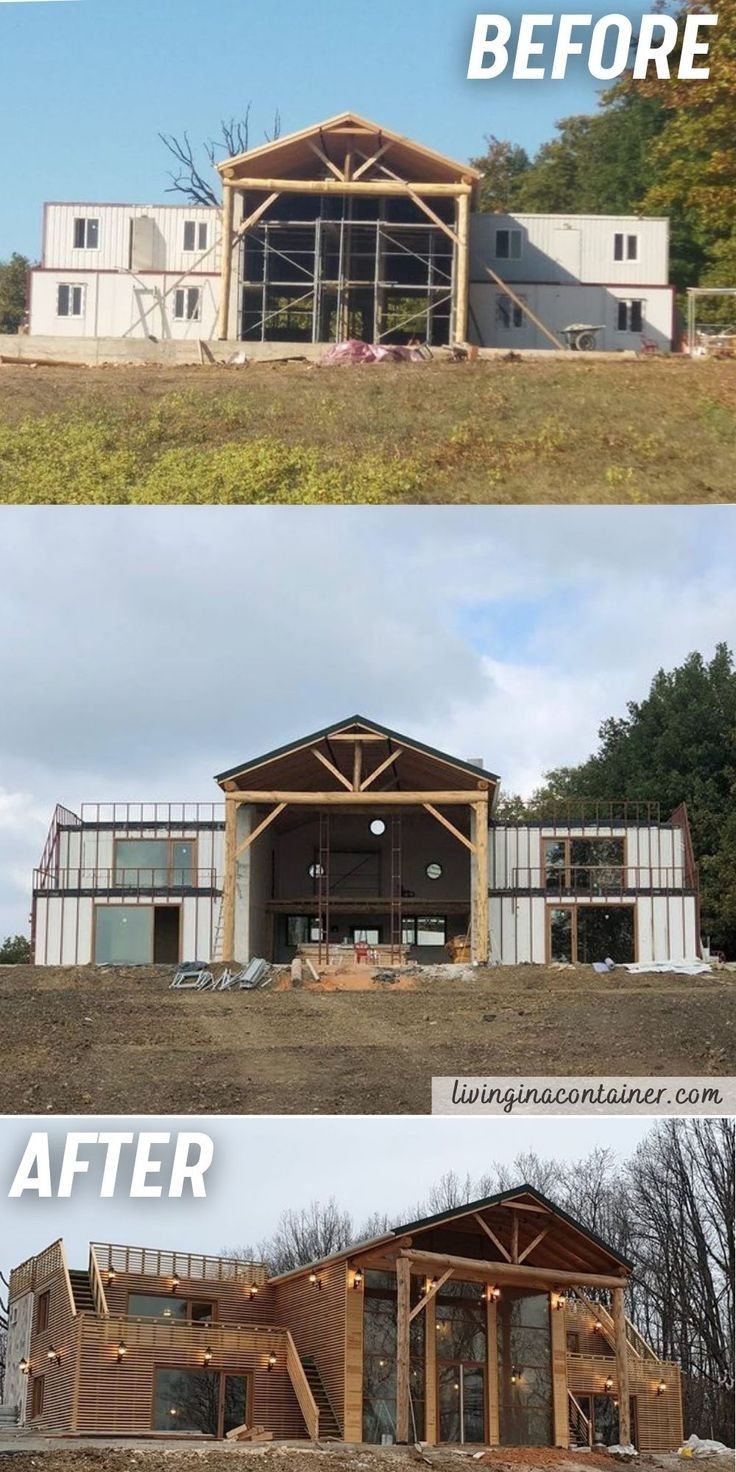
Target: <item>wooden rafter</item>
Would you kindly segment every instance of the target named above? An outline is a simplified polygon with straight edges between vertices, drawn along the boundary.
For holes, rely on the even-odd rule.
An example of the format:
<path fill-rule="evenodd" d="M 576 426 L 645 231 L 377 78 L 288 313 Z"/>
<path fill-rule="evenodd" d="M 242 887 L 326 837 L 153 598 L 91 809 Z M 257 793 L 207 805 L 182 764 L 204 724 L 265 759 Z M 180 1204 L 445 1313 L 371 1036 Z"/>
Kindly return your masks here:
<path fill-rule="evenodd" d="M 511 1253 L 512 1261 L 518 1264 L 519 1258 L 519 1218 L 515 1214 L 512 1219 L 512 1242 Z"/>
<path fill-rule="evenodd" d="M 518 1261 L 520 1265 L 527 1259 L 535 1248 L 542 1242 L 549 1232 L 549 1227 L 544 1227 L 532 1241 L 518 1256 Z"/>
<path fill-rule="evenodd" d="M 473 1213 L 475 1219 L 492 1242 L 501 1253 L 506 1262 L 511 1263 L 511 1257 L 508 1251 L 498 1238 L 490 1227 L 478 1213 Z"/>
<path fill-rule="evenodd" d="M 330 159 L 324 150 L 311 139 L 308 144 L 311 150 L 323 163 L 333 175 L 337 179 L 344 182 L 347 176 Z"/>
<path fill-rule="evenodd" d="M 352 784 L 328 758 L 315 747 L 312 747 L 312 753 L 338 781 L 341 785 L 345 787 L 348 791 L 352 791 Z"/>
<path fill-rule="evenodd" d="M 389 766 L 393 764 L 402 753 L 403 749 L 399 748 L 386 757 L 362 782 L 359 790 L 366 791 L 382 774 Z"/>
<path fill-rule="evenodd" d="M 373 166 L 379 162 L 380 158 L 391 148 L 391 142 L 386 142 L 372 155 L 364 160 L 354 172 L 352 177 L 353 183 L 364 175 Z"/>

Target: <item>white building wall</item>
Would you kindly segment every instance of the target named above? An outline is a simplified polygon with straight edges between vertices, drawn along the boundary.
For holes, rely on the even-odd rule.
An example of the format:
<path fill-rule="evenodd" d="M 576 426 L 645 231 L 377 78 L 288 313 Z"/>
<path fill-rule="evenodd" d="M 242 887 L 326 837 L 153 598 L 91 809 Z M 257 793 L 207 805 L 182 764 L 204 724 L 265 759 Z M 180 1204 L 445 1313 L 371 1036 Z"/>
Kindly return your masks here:
<path fill-rule="evenodd" d="M 131 269 L 180 274 L 196 269 L 218 274 L 220 267 L 220 214 L 217 209 L 191 205 L 135 205 L 84 203 L 54 203 L 45 207 L 42 265 L 45 270 L 116 271 Z M 99 243 L 95 249 L 76 249 L 74 245 L 74 223 L 76 218 L 93 218 L 99 220 Z M 188 220 L 207 227 L 207 255 L 201 263 L 202 251 L 197 247 L 192 251 L 184 251 L 184 226 Z M 134 230 L 133 221 L 147 221 L 147 228 Z"/>
<path fill-rule="evenodd" d="M 517 214 L 477 214 L 471 217 L 471 281 L 488 279 L 483 267 L 488 264 L 505 280 L 512 282 L 585 283 L 611 285 L 667 286 L 669 281 L 669 223 L 667 219 L 632 216 Z M 497 253 L 497 234 L 499 230 L 518 230 L 521 234 L 519 257 L 500 257 Z M 617 234 L 637 237 L 637 255 L 635 260 L 615 260 L 614 239 Z"/>
<path fill-rule="evenodd" d="M 693 960 L 698 956 L 697 911 L 696 897 L 688 895 L 639 895 L 635 901 L 635 917 L 636 959 L 642 963 Z M 491 959 L 498 964 L 545 964 L 547 959 L 547 910 L 552 907 L 542 895 L 493 895 L 489 902 Z M 595 901 L 564 901 L 580 907 Z M 617 903 L 628 903 L 622 901 L 606 901 L 606 909 Z"/>
<path fill-rule="evenodd" d="M 503 889 L 508 887 L 531 888 L 544 887 L 542 845 L 546 839 L 623 837 L 628 888 L 684 888 L 684 845 L 681 828 L 662 825 L 535 825 L 505 826 L 501 824 L 492 826 L 489 856 L 489 882 L 493 888 Z"/>
<path fill-rule="evenodd" d="M 597 335 L 596 348 L 602 351 L 640 351 L 644 337 L 662 351 L 670 351 L 673 338 L 673 293 L 670 287 L 606 286 L 526 283 L 513 286 L 515 291 L 550 331 L 564 342 L 563 329 L 576 324 L 586 324 L 603 328 Z M 548 339 L 524 312 L 520 324 L 507 326 L 500 310 L 505 293 L 487 281 L 472 281 L 470 289 L 470 338 L 481 346 L 514 350 L 549 350 L 552 346 Z M 636 300 L 642 303 L 642 331 L 621 330 L 618 325 L 619 301 L 630 302 Z"/>
<path fill-rule="evenodd" d="M 55 270 L 37 269 L 32 274 L 30 312 L 30 335 L 99 338 L 153 338 L 159 340 L 210 340 L 216 335 L 219 276 L 189 273 L 183 278 L 176 274 L 149 273 L 133 275 L 125 271 L 104 273 L 68 268 Z M 175 289 L 195 286 L 200 292 L 199 318 L 192 320 L 177 320 L 174 315 Z M 58 316 L 58 289 L 60 285 L 81 285 L 84 289 L 83 311 L 80 317 Z"/>

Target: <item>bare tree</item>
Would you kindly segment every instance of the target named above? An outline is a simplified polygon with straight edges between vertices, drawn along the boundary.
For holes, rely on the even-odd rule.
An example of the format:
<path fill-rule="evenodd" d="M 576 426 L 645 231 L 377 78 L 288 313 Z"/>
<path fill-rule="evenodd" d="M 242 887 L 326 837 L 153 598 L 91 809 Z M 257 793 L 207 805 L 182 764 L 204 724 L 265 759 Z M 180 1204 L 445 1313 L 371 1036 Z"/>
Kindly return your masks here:
<path fill-rule="evenodd" d="M 219 160 L 247 152 L 250 146 L 251 120 L 251 105 L 249 101 L 242 116 L 221 121 L 219 135 L 208 139 L 198 146 L 193 144 L 187 131 L 179 135 L 159 133 L 159 138 L 175 160 L 176 168 L 168 174 L 170 181 L 167 191 L 183 195 L 189 203 L 217 207 L 221 199 L 216 165 Z M 270 131 L 264 131 L 265 142 L 275 141 L 281 134 L 281 119 L 277 109 Z"/>

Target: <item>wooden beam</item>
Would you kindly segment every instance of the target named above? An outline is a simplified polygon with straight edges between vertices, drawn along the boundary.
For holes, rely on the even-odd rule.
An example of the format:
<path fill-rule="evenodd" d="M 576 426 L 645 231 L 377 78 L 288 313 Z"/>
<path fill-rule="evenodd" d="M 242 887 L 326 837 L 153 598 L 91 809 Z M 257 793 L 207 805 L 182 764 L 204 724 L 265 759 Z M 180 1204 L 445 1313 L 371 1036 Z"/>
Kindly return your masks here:
<path fill-rule="evenodd" d="M 337 741 L 350 742 L 382 742 L 386 740 L 386 737 L 373 733 L 352 733 L 340 732 L 338 733 L 331 733 L 329 738 L 331 742 Z"/>
<path fill-rule="evenodd" d="M 402 185 L 414 203 L 427 215 L 430 220 L 448 236 L 457 247 L 460 243 L 458 234 L 428 205 L 424 202 L 416 187 L 406 181 L 386 164 L 384 163 L 378 166 L 381 172 L 385 174 L 395 183 Z"/>
<path fill-rule="evenodd" d="M 489 905 L 488 832 L 488 798 L 486 793 L 484 798 L 477 800 L 473 810 L 474 817 L 473 834 L 475 845 L 474 863 L 475 873 L 475 882 L 472 886 L 471 912 L 472 957 L 474 961 L 481 965 L 487 964 L 489 957 L 490 940 L 489 929 Z"/>
<path fill-rule="evenodd" d="M 400 1255 L 418 1267 L 435 1271 L 451 1266 L 460 1274 L 469 1274 L 472 1281 L 482 1281 L 500 1284 L 504 1282 L 521 1286 L 527 1283 L 538 1284 L 554 1290 L 561 1286 L 588 1286 L 609 1289 L 623 1289 L 626 1280 L 620 1275 L 592 1273 L 585 1270 L 577 1272 L 477 1259 L 413 1249 L 403 1249 Z"/>
<path fill-rule="evenodd" d="M 401 1251 L 413 1245 L 411 1235 L 398 1238 L 390 1238 L 383 1245 L 365 1253 L 358 1253 L 350 1259 L 351 1265 L 363 1267 L 367 1267 L 374 1263 L 378 1263 L 397 1258 Z"/>
<path fill-rule="evenodd" d="M 511 1258 L 509 1253 L 505 1247 L 500 1241 L 490 1227 L 478 1213 L 473 1213 L 475 1219 L 492 1242 L 501 1253 L 506 1262 L 511 1262 Z"/>
<path fill-rule="evenodd" d="M 359 743 L 355 743 L 353 753 L 353 772 L 352 789 L 358 792 L 361 788 L 362 766 L 362 747 Z"/>
<path fill-rule="evenodd" d="M 220 297 L 218 319 L 218 340 L 227 340 L 229 332 L 229 321 L 232 272 L 234 207 L 235 194 L 233 189 L 226 180 L 223 185 L 221 240 Z"/>
<path fill-rule="evenodd" d="M 238 803 L 269 802 L 275 803 L 282 801 L 296 805 L 320 806 L 324 805 L 363 806 L 422 806 L 428 802 L 438 805 L 476 806 L 478 796 L 469 790 L 377 792 L 368 791 L 355 793 L 348 786 L 348 795 L 334 791 L 296 791 L 280 789 L 268 790 L 242 790 L 231 795 Z"/>
<path fill-rule="evenodd" d="M 454 319 L 453 323 L 455 342 L 462 344 L 467 343 L 468 335 L 470 265 L 470 196 L 461 194 L 457 200 L 457 238 Z"/>
<path fill-rule="evenodd" d="M 518 1256 L 518 1263 L 522 1264 L 531 1253 L 544 1239 L 548 1235 L 549 1227 L 544 1227 L 532 1241 Z"/>
<path fill-rule="evenodd" d="M 233 794 L 227 793 L 226 797 L 225 814 L 225 845 L 221 926 L 223 951 L 222 958 L 225 962 L 232 962 L 235 958 L 234 954 L 235 936 L 235 877 L 236 855 L 237 817 L 238 804 Z"/>
<path fill-rule="evenodd" d="M 350 792 L 352 792 L 352 784 L 339 770 L 336 766 L 316 748 L 312 748 L 312 753 L 340 783 Z"/>
<path fill-rule="evenodd" d="M 411 1267 L 409 1259 L 402 1254 L 398 1258 L 396 1266 L 397 1278 L 397 1331 L 396 1354 L 396 1439 L 399 1444 L 407 1444 L 409 1440 L 410 1402 L 410 1297 Z"/>
<path fill-rule="evenodd" d="M 615 1345 L 619 1407 L 619 1434 L 618 1441 L 620 1445 L 628 1445 L 631 1441 L 631 1431 L 628 1351 L 623 1286 L 613 1288 L 612 1297 L 612 1314 L 614 1323 Z"/>
<path fill-rule="evenodd" d="M 550 1215 L 549 1208 L 525 1203 L 518 1201 L 508 1201 L 504 1203 L 505 1209 L 523 1211 L 540 1215 Z"/>
<path fill-rule="evenodd" d="M 472 853 L 475 853 L 475 844 L 469 839 L 430 803 L 425 803 L 423 807 L 441 824 L 462 844 Z"/>
<path fill-rule="evenodd" d="M 379 160 L 391 147 L 391 143 L 387 142 L 380 147 L 374 154 L 367 158 L 354 171 L 352 177 L 352 182 L 358 181 L 372 166 L 376 164 Z"/>
<path fill-rule="evenodd" d="M 399 182 L 389 179 L 375 181 L 362 179 L 358 181 L 318 180 L 278 178 L 239 178 L 232 173 L 224 175 L 224 179 L 234 190 L 306 194 L 334 194 L 374 196 L 379 195 L 389 195 L 404 196 L 414 194 L 423 197 L 456 197 L 463 193 L 471 195 L 473 185 L 458 183 Z"/>
<path fill-rule="evenodd" d="M 409 1320 L 410 1324 L 418 1314 L 423 1311 L 436 1295 L 444 1284 L 452 1275 L 454 1270 L 449 1268 L 434 1282 L 430 1286 L 420 1300 L 410 1312 Z"/>
<path fill-rule="evenodd" d="M 387 768 L 395 762 L 402 753 L 403 749 L 399 748 L 387 757 L 364 779 L 360 785 L 360 791 L 364 791 L 368 789 Z"/>
<path fill-rule="evenodd" d="M 511 1253 L 512 1261 L 518 1264 L 519 1260 L 519 1218 L 515 1214 L 512 1219 L 512 1244 Z"/>
<path fill-rule="evenodd" d="M 235 236 L 239 237 L 246 233 L 262 216 L 279 197 L 278 192 L 273 192 L 252 211 L 240 224 L 235 232 Z"/>
<path fill-rule="evenodd" d="M 286 803 L 282 802 L 275 807 L 239 845 L 235 848 L 235 857 L 237 858 L 250 847 L 255 840 L 273 822 L 286 807 Z"/>
<path fill-rule="evenodd" d="M 508 282 L 504 281 L 490 266 L 485 265 L 485 270 L 493 280 L 533 323 L 556 348 L 564 350 L 564 344 L 546 326 L 527 304 L 513 289 Z"/>
<path fill-rule="evenodd" d="M 335 178 L 342 182 L 346 182 L 346 174 L 342 171 L 332 162 L 324 151 L 313 140 L 309 140 L 309 146 L 311 150 L 322 162 L 325 165 Z"/>

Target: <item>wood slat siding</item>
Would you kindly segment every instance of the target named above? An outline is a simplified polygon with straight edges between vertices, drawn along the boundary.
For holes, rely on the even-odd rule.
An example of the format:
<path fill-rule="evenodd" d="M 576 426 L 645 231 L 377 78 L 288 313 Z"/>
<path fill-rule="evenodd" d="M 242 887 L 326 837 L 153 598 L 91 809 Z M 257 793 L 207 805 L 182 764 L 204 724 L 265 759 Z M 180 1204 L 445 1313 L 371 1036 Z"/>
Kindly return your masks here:
<path fill-rule="evenodd" d="M 274 1289 L 267 1285 L 259 1286 L 257 1296 L 251 1300 L 248 1283 L 232 1279 L 216 1280 L 200 1278 L 181 1278 L 176 1294 L 171 1293 L 171 1276 L 161 1277 L 140 1273 L 120 1274 L 109 1284 L 104 1270 L 102 1277 L 109 1313 L 114 1316 L 129 1316 L 129 1296 L 133 1294 L 151 1294 L 179 1300 L 192 1299 L 208 1301 L 216 1304 L 216 1321 L 233 1325 L 282 1324 L 286 1321 L 279 1316 Z"/>
<path fill-rule="evenodd" d="M 348 1284 L 346 1295 L 346 1316 L 343 1436 L 347 1442 L 359 1442 L 363 1440 L 362 1423 L 363 1397 L 363 1328 L 364 1292 L 351 1289 Z"/>
<path fill-rule="evenodd" d="M 167 1325 L 150 1321 L 110 1318 L 102 1320 L 83 1314 L 80 1321 L 80 1388 L 75 1429 L 84 1434 L 103 1431 L 118 1435 L 138 1435 L 152 1432 L 155 1368 L 202 1369 L 204 1348 L 212 1347 L 211 1370 L 252 1375 L 251 1424 L 263 1424 L 279 1439 L 298 1439 L 306 1437 L 305 1425 L 286 1367 L 288 1336 L 282 1329 L 232 1328 L 221 1325 L 195 1329 L 190 1325 Z M 123 1361 L 118 1364 L 117 1351 L 122 1338 L 128 1350 Z M 268 1357 L 274 1350 L 278 1363 L 269 1371 Z"/>
<path fill-rule="evenodd" d="M 32 1423 L 40 1428 L 69 1429 L 72 1423 L 76 1368 L 76 1341 L 77 1325 L 62 1242 L 57 1242 L 11 1276 L 11 1296 L 15 1296 L 17 1283 L 24 1282 L 34 1290 L 34 1304 L 30 1354 L 30 1370 L 26 1404 L 28 1421 L 31 1413 L 33 1384 L 40 1376 L 44 1376 L 44 1398 L 43 1411 Z M 50 1296 L 47 1328 L 39 1334 L 36 1329 L 39 1296 L 47 1290 Z M 48 1360 L 48 1352 L 52 1347 L 61 1353 L 61 1364 Z"/>
<path fill-rule="evenodd" d="M 567 1447 L 569 1443 L 568 1414 L 568 1385 L 566 1339 L 566 1313 L 553 1307 L 557 1295 L 552 1295 L 552 1305 L 550 1309 L 550 1328 L 552 1371 L 553 1405 L 553 1440 L 556 1447 Z"/>
<path fill-rule="evenodd" d="M 300 1355 L 314 1358 L 341 1429 L 345 1421 L 346 1349 L 346 1299 L 348 1292 L 362 1301 L 362 1295 L 348 1288 L 349 1269 L 345 1261 L 326 1265 L 320 1269 L 321 1289 L 309 1283 L 308 1273 L 274 1285 L 276 1292 L 276 1309 L 278 1320 L 289 1327 Z"/>
<path fill-rule="evenodd" d="M 630 1394 L 636 1398 L 636 1428 L 638 1432 L 638 1449 L 643 1452 L 672 1451 L 682 1443 L 683 1435 L 680 1366 L 671 1363 L 652 1360 L 638 1360 L 631 1354 L 629 1360 Z M 613 1381 L 613 1395 L 618 1391 L 615 1360 L 605 1355 L 580 1355 L 568 1354 L 567 1363 L 569 1387 L 576 1396 L 584 1394 L 605 1394 L 605 1379 L 610 1375 Z M 661 1378 L 668 1388 L 662 1396 L 657 1396 L 657 1388 Z"/>

